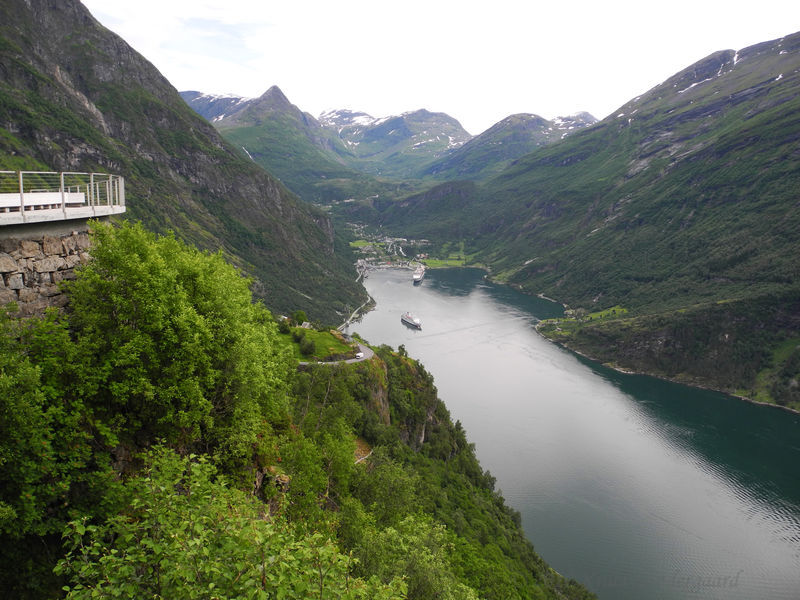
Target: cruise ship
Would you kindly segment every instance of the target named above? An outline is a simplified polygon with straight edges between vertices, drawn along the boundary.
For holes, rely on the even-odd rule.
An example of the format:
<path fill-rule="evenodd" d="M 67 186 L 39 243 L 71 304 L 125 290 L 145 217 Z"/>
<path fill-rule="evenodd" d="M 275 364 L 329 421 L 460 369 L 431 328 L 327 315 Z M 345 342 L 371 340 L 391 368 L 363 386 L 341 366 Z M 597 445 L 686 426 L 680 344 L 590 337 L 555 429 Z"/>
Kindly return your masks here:
<path fill-rule="evenodd" d="M 410 312 L 405 312 L 401 317 L 401 321 L 405 324 L 411 327 L 421 330 L 422 326 L 421 324 L 421 320 Z"/>
<path fill-rule="evenodd" d="M 420 264 L 415 270 L 412 276 L 413 283 L 416 284 L 420 283 L 424 277 L 425 271 L 425 265 Z"/>

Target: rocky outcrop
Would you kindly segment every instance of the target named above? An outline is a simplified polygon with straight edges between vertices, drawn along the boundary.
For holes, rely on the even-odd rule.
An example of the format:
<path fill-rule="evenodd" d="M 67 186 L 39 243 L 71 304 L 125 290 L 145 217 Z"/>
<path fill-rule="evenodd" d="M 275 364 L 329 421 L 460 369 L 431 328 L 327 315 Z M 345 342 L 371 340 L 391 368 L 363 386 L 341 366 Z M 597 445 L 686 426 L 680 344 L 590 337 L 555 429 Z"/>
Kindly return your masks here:
<path fill-rule="evenodd" d="M 60 237 L 47 236 L 37 239 L 0 239 L 0 304 L 5 305 L 16 302 L 21 316 L 30 316 L 40 314 L 48 307 L 63 307 L 68 300 L 61 290 L 60 282 L 75 278 L 74 268 L 90 260 L 88 232 L 74 232 Z"/>
<path fill-rule="evenodd" d="M 369 408 L 379 415 L 382 423 L 387 426 L 391 424 L 388 388 L 388 369 L 385 363 L 381 359 L 378 363 L 381 370 L 380 377 L 367 386 L 369 394 Z"/>

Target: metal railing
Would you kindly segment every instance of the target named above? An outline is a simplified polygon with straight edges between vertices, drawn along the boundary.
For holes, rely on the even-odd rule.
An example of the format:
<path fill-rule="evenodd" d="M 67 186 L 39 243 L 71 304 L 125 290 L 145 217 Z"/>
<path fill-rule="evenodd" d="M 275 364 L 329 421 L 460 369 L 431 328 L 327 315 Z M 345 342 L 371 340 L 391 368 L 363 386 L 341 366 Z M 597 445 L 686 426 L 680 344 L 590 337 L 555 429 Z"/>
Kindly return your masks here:
<path fill-rule="evenodd" d="M 18 223 L 108 215 L 125 211 L 125 189 L 123 176 L 103 173 L 14 171 L 0 171 L 0 224 Z"/>

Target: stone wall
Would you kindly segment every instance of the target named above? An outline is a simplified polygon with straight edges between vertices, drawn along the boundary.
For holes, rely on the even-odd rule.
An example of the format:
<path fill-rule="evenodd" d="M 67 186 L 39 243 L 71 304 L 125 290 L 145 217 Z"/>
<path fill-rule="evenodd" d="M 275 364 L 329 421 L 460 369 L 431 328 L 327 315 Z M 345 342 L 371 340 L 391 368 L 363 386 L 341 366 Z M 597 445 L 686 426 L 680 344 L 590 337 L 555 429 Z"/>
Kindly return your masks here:
<path fill-rule="evenodd" d="M 22 316 L 41 314 L 47 306 L 61 307 L 66 304 L 66 298 L 61 292 L 59 283 L 64 280 L 74 279 L 74 267 L 89 261 L 89 235 L 84 232 L 74 232 L 58 237 L 46 235 L 38 239 L 0 239 L 0 305 L 17 302 Z"/>

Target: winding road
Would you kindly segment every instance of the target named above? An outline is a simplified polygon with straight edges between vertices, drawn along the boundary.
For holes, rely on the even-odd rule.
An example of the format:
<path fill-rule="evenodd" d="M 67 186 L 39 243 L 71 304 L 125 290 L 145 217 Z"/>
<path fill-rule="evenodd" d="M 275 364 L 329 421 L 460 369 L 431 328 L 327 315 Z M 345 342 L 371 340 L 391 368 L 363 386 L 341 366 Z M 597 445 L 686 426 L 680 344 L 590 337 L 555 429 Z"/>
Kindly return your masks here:
<path fill-rule="evenodd" d="M 300 361 L 298 365 L 312 365 L 317 364 L 321 365 L 352 364 L 372 359 L 375 354 L 373 350 L 367 346 L 358 342 L 359 352 L 364 355 L 360 358 L 355 358 L 336 361 L 330 361 L 326 362 L 320 361 Z"/>

